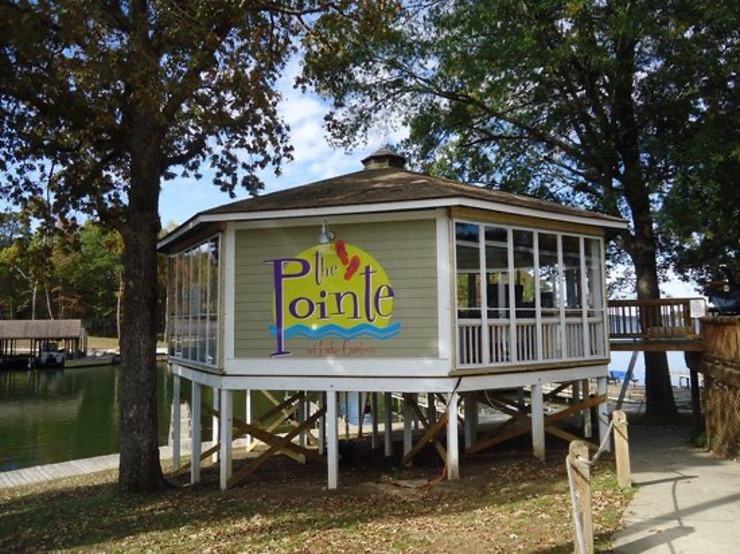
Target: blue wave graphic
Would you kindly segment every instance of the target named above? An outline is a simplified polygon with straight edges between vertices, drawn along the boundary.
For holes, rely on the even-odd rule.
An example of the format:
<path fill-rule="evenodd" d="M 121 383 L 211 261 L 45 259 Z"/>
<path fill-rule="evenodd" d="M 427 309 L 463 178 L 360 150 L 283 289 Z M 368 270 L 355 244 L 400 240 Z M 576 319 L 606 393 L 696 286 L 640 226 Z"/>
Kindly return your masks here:
<path fill-rule="evenodd" d="M 377 328 L 367 323 L 363 323 L 348 329 L 342 328 L 335 324 L 326 325 L 316 329 L 300 324 L 285 328 L 284 335 L 286 339 L 302 336 L 314 340 L 322 339 L 328 336 L 336 336 L 343 339 L 354 339 L 363 336 L 365 336 L 379 340 L 386 340 L 395 337 L 400 331 L 402 324 L 400 322 L 392 324 L 385 328 Z M 271 325 L 269 328 L 271 336 L 276 336 L 277 332 L 275 325 Z"/>

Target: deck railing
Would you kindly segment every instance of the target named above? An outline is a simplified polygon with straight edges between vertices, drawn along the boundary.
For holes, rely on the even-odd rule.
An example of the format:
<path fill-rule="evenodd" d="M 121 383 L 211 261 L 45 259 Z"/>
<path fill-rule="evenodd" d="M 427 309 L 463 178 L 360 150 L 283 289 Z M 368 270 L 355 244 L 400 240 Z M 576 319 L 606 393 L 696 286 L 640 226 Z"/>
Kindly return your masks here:
<path fill-rule="evenodd" d="M 458 365 L 464 367 L 499 365 L 523 365 L 541 362 L 561 361 L 594 358 L 602 358 L 606 355 L 603 320 L 595 317 L 587 319 L 587 329 L 584 329 L 583 319 L 567 318 L 563 326 L 558 318 L 524 319 L 517 319 L 513 326 L 510 320 L 488 320 L 487 325 L 487 334 L 483 333 L 481 319 L 458 319 Z"/>
<path fill-rule="evenodd" d="M 610 340 L 630 340 L 641 342 L 668 340 L 694 340 L 698 338 L 698 329 L 696 320 L 691 318 L 691 302 L 697 299 L 652 299 L 648 300 L 611 300 L 608 304 L 608 315 Z"/>

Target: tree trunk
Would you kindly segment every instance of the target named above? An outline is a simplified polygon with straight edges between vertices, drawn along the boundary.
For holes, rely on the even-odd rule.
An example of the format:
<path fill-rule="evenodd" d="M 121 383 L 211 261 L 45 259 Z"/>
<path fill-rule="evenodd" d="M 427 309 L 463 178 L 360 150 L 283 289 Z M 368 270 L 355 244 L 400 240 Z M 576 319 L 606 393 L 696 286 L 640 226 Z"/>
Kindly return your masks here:
<path fill-rule="evenodd" d="M 637 299 L 660 299 L 659 281 L 656 258 L 657 250 L 647 186 L 643 183 L 626 187 L 626 196 L 631 209 L 634 226 L 634 235 L 624 244 L 634 263 L 637 281 Z M 645 352 L 645 388 L 646 418 L 655 423 L 669 423 L 675 421 L 678 415 L 672 388 L 666 352 Z"/>
<path fill-rule="evenodd" d="M 121 348 L 122 368 L 120 374 L 121 396 L 119 489 L 126 492 L 141 492 L 158 490 L 164 482 L 159 459 L 156 401 L 156 337 L 158 292 L 156 243 L 160 226 L 158 211 L 159 189 L 160 185 L 158 139 L 152 123 L 154 119 L 139 115 L 134 117 L 134 128 L 131 139 L 131 175 L 128 209 L 122 231 L 124 250 L 123 254 L 124 282 L 120 344 Z"/>
<path fill-rule="evenodd" d="M 36 311 L 37 289 L 37 284 L 33 282 L 32 287 L 32 291 L 31 314 L 31 320 L 35 320 L 36 318 Z"/>
<path fill-rule="evenodd" d="M 54 319 L 53 310 L 52 306 L 50 293 L 47 285 L 44 285 L 45 296 L 46 302 L 46 306 L 49 320 L 53 320 Z"/>
<path fill-rule="evenodd" d="M 644 352 L 645 370 L 645 391 L 646 419 L 654 423 L 672 423 L 677 419 L 678 413 L 673 392 L 666 352 Z M 634 257 L 638 286 L 638 299 L 654 299 L 660 297 L 654 246 L 653 253 Z"/>

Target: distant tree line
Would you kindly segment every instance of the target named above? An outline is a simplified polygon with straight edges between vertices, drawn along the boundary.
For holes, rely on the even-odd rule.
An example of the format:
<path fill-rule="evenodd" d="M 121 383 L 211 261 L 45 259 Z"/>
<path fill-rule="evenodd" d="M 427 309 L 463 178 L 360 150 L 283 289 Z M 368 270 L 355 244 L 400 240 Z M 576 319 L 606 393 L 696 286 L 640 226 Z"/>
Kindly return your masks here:
<path fill-rule="evenodd" d="M 30 221 L 19 213 L 1 213 L 0 218 L 0 319 L 82 319 L 89 333 L 104 336 L 118 336 L 120 325 L 120 306 L 122 286 L 122 241 L 119 233 L 89 221 L 75 231 L 65 230 L 59 226 L 50 231 L 45 227 L 34 227 Z M 166 272 L 164 262 L 160 260 L 158 276 L 161 290 L 166 291 Z M 160 333 L 164 331 L 165 303 L 163 298 L 159 303 Z"/>

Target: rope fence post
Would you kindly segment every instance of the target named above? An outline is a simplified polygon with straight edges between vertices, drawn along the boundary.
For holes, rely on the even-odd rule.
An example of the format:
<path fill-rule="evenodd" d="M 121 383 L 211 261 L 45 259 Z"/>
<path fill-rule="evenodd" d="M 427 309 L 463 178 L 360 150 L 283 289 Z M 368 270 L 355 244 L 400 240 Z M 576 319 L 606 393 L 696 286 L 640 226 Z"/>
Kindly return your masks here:
<path fill-rule="evenodd" d="M 628 425 L 627 418 L 625 412 L 621 410 L 617 410 L 613 412 L 614 434 L 614 441 L 616 468 L 618 485 L 623 489 L 631 487 L 632 483 L 631 474 L 629 448 Z"/>
<path fill-rule="evenodd" d="M 573 512 L 575 552 L 579 554 L 593 554 L 594 547 L 590 477 L 590 466 L 588 444 L 584 441 L 577 440 L 570 443 L 567 465 Z"/>

